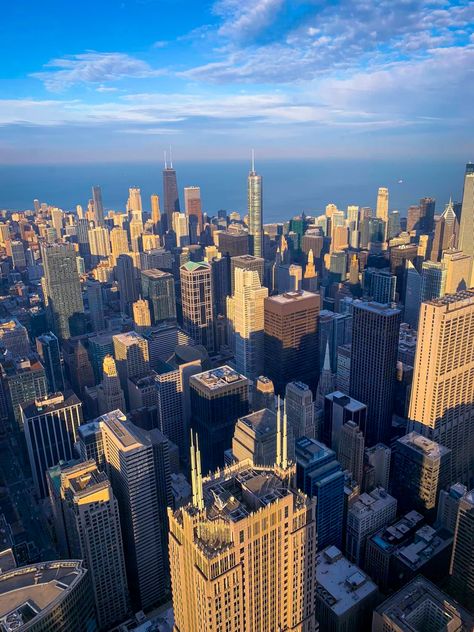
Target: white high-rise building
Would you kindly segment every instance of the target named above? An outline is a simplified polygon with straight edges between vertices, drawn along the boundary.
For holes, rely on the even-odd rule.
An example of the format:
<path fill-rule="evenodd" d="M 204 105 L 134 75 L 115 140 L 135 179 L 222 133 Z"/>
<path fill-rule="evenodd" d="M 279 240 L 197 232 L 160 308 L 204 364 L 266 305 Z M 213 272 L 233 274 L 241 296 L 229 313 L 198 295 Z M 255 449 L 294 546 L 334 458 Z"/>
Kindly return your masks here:
<path fill-rule="evenodd" d="M 388 188 L 384 187 L 379 187 L 377 196 L 376 213 L 376 217 L 383 220 L 385 223 L 385 236 L 387 235 L 388 219 L 389 197 L 389 192 Z"/>
<path fill-rule="evenodd" d="M 253 380 L 263 373 L 264 363 L 264 300 L 268 295 L 268 289 L 261 285 L 258 272 L 254 270 L 245 270 L 237 267 L 234 272 L 234 295 L 227 298 L 227 313 L 234 345 L 236 366 L 238 372 Z"/>

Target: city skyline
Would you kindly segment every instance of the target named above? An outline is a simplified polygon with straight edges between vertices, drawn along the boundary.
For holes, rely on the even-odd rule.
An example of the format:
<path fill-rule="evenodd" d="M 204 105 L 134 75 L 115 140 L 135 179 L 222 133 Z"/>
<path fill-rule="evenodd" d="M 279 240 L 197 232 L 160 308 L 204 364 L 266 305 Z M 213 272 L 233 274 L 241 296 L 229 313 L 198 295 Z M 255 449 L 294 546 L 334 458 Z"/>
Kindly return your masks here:
<path fill-rule="evenodd" d="M 54 0 L 55 20 L 42 6 L 30 1 L 5 7 L 0 52 L 8 62 L 2 70 L 0 109 L 2 132 L 0 163 L 11 164 L 155 159 L 171 141 L 177 159 L 240 158 L 251 145 L 259 148 L 260 157 L 343 157 L 354 152 L 373 158 L 404 157 L 423 148 L 424 152 L 443 147 L 443 154 L 463 161 L 471 143 L 463 130 L 473 125 L 471 73 L 474 57 L 472 2 L 458 1 L 350 4 L 347 0 L 317 4 L 307 0 L 209 1 L 195 6 L 187 0 L 104 2 L 98 7 L 88 2 L 75 9 Z M 35 33 L 44 33 L 40 46 L 36 45 Z"/>

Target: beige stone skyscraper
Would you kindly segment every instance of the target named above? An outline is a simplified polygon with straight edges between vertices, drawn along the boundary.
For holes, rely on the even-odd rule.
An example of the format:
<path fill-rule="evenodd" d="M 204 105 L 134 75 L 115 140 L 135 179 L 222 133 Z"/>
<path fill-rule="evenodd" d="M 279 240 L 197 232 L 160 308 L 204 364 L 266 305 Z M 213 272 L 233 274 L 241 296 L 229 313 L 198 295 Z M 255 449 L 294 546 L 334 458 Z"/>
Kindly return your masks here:
<path fill-rule="evenodd" d="M 118 506 L 107 475 L 97 469 L 96 461 L 86 461 L 60 471 L 60 492 L 65 531 L 70 554 L 74 558 L 83 559 L 90 574 L 100 629 L 109 629 L 115 624 L 121 622 L 127 614 L 129 606 L 129 600 Z"/>
<path fill-rule="evenodd" d="M 115 263 L 119 255 L 129 253 L 129 247 L 127 233 L 125 229 L 119 227 L 115 227 L 110 231 L 111 251 L 112 255 Z"/>
<path fill-rule="evenodd" d="M 466 166 L 463 195 L 462 207 L 460 224 L 459 239 L 459 248 L 466 254 L 474 257 L 474 163 L 468 163 Z"/>
<path fill-rule="evenodd" d="M 378 191 L 376 209 L 376 217 L 383 220 L 385 223 L 385 236 L 387 235 L 388 217 L 389 197 L 389 193 L 388 188 L 384 187 L 379 187 Z"/>
<path fill-rule="evenodd" d="M 212 270 L 210 264 L 203 262 L 194 262 L 190 261 L 180 267 L 181 291 L 184 330 L 191 336 L 196 343 L 204 345 L 208 351 L 214 352 L 214 324 L 212 284 Z"/>
<path fill-rule="evenodd" d="M 236 370 L 254 381 L 263 372 L 264 360 L 264 300 L 268 295 L 268 289 L 261 285 L 259 275 L 256 270 L 246 270 L 236 267 L 234 281 L 234 295 L 227 298 L 227 314 L 235 352 Z"/>
<path fill-rule="evenodd" d="M 152 194 L 150 200 L 151 198 L 151 218 L 154 226 L 154 230 L 156 234 L 160 234 L 161 226 L 161 221 L 160 202 L 158 194 Z"/>
<path fill-rule="evenodd" d="M 285 630 L 312 632 L 318 629 L 314 611 L 316 547 L 315 502 L 296 489 L 294 482 L 295 467 L 286 463 L 286 455 L 277 449 L 278 464 L 271 467 L 254 466 L 247 460 L 222 470 L 202 481 L 199 452 L 191 448 L 193 502 L 177 511 L 168 510 L 170 529 L 169 541 L 175 632 L 201 632 L 209 630 L 232 632 L 264 632 Z"/>
<path fill-rule="evenodd" d="M 101 384 L 97 387 L 98 407 L 101 415 L 114 410 L 126 410 L 124 394 L 121 386 L 115 361 L 112 355 L 106 355 L 103 361 L 103 376 Z"/>
<path fill-rule="evenodd" d="M 133 318 L 136 330 L 141 331 L 151 326 L 151 317 L 149 304 L 147 300 L 143 299 L 139 299 L 139 300 L 133 303 Z"/>
<path fill-rule="evenodd" d="M 422 303 L 420 313 L 418 337 L 413 381 L 409 412 L 409 431 L 413 430 L 451 449 L 452 453 L 452 470 L 451 481 L 458 481 L 468 484 L 474 473 L 474 290 L 460 292 Z"/>

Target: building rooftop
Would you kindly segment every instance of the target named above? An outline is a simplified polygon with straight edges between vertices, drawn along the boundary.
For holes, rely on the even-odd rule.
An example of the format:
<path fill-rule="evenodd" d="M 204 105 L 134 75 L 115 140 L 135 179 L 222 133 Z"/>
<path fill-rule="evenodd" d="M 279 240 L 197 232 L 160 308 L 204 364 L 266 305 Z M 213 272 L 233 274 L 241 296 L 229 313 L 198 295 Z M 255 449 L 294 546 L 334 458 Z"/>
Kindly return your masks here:
<path fill-rule="evenodd" d="M 417 512 L 412 510 L 393 524 L 383 528 L 370 538 L 379 548 L 386 552 L 390 552 L 407 540 L 410 535 L 413 535 L 417 527 L 420 526 L 424 519 L 422 515 Z"/>
<path fill-rule="evenodd" d="M 453 538 L 452 534 L 443 529 L 437 531 L 427 524 L 414 533 L 413 541 L 406 545 L 402 545 L 395 554 L 398 558 L 412 570 L 415 571 L 419 569 L 430 559 L 452 544 Z"/>
<path fill-rule="evenodd" d="M 64 394 L 60 392 L 51 394 L 25 403 L 20 404 L 22 410 L 25 418 L 30 418 L 51 413 L 75 405 L 81 405 L 81 401 L 73 391 L 65 391 Z"/>
<path fill-rule="evenodd" d="M 337 616 L 341 616 L 359 602 L 378 591 L 376 584 L 355 565 L 349 562 L 336 546 L 329 546 L 317 554 L 316 571 L 316 597 L 325 602 Z"/>
<path fill-rule="evenodd" d="M 382 488 L 375 488 L 372 492 L 368 493 L 365 492 L 359 495 L 357 499 L 352 504 L 349 510 L 351 513 L 361 515 L 370 512 L 374 512 L 379 510 L 386 506 L 397 502 L 396 499 L 389 494 Z"/>
<path fill-rule="evenodd" d="M 276 429 L 276 421 L 277 417 L 275 412 L 265 408 L 242 417 L 238 421 L 254 431 L 256 436 L 261 437 L 268 433 L 275 433 Z"/>
<path fill-rule="evenodd" d="M 408 434 L 401 437 L 396 441 L 399 443 L 408 446 L 420 453 L 422 453 L 425 458 L 427 457 L 431 459 L 438 459 L 452 451 L 450 449 L 413 431 Z"/>
<path fill-rule="evenodd" d="M 401 313 L 398 308 L 392 307 L 388 304 L 383 304 L 371 301 L 354 300 L 353 304 L 355 308 L 363 309 L 372 313 L 385 316 L 393 316 Z"/>
<path fill-rule="evenodd" d="M 0 574 L 11 570 L 17 567 L 16 560 L 14 556 L 12 548 L 7 548 L 7 549 L 0 551 Z"/>
<path fill-rule="evenodd" d="M 474 621 L 473 617 L 446 594 L 422 576 L 418 576 L 376 608 L 375 613 L 389 622 L 398 626 L 397 630 L 404 632 L 446 632 L 447 630 L 455 632 L 472 632 Z"/>
<path fill-rule="evenodd" d="M 22 629 L 24 625 L 33 623 L 35 618 L 46 609 L 50 608 L 63 599 L 66 595 L 77 583 L 87 571 L 83 566 L 81 560 L 56 561 L 44 562 L 19 568 L 0 574 L 0 629 L 6 632 Z"/>
<path fill-rule="evenodd" d="M 145 338 L 136 332 L 134 331 L 131 331 L 123 333 L 114 335 L 113 338 L 114 342 L 116 340 L 122 344 L 126 346 L 130 346 L 135 344 L 141 341 L 146 342 Z"/>
<path fill-rule="evenodd" d="M 297 290 L 283 293 L 275 296 L 268 297 L 264 300 L 270 301 L 276 304 L 286 304 L 290 303 L 299 302 L 311 298 L 319 297 L 319 295 L 305 290 Z"/>
<path fill-rule="evenodd" d="M 451 307 L 455 309 L 461 308 L 470 305 L 474 302 L 474 289 L 466 289 L 453 294 L 447 294 L 440 298 L 437 298 L 427 301 L 428 304 L 433 305 L 439 307 L 445 307 L 446 311 L 450 311 Z"/>
<path fill-rule="evenodd" d="M 240 382 L 248 382 L 247 378 L 236 371 L 226 364 L 224 366 L 213 369 L 191 376 L 190 381 L 192 382 L 196 382 L 210 390 L 216 390 L 223 387 Z"/>
<path fill-rule="evenodd" d="M 358 411 L 366 408 L 366 405 L 355 399 L 339 391 L 335 391 L 325 396 L 326 398 L 350 411 Z"/>
<path fill-rule="evenodd" d="M 141 274 L 144 276 L 155 279 L 167 278 L 172 277 L 171 273 L 169 272 L 153 268 L 155 269 L 142 270 Z"/>
<path fill-rule="evenodd" d="M 137 438 L 126 423 L 127 419 L 126 415 L 121 411 L 117 409 L 117 410 L 109 412 L 99 417 L 95 420 L 100 426 L 104 425 L 109 429 L 113 436 L 123 449 L 129 450 L 134 448 L 141 447 L 142 443 Z"/>
<path fill-rule="evenodd" d="M 206 262 L 202 261 L 200 262 L 188 261 L 188 262 L 182 265 L 181 268 L 189 272 L 194 272 L 200 270 L 209 270 L 211 265 Z"/>

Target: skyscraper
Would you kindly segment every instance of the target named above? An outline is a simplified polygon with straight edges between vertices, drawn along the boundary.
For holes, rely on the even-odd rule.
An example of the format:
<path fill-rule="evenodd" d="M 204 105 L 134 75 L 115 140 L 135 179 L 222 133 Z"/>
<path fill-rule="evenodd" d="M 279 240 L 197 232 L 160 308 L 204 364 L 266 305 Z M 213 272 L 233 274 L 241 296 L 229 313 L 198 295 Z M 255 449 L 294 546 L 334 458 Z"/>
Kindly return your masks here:
<path fill-rule="evenodd" d="M 420 322 L 409 411 L 409 430 L 414 430 L 426 437 L 451 449 L 451 461 L 452 465 L 451 480 L 469 484 L 474 475 L 474 405 L 473 401 L 474 385 L 474 311 L 474 290 L 467 290 L 422 303 L 420 313 Z"/>
<path fill-rule="evenodd" d="M 92 191 L 94 207 L 94 221 L 96 226 L 104 226 L 104 211 L 103 207 L 101 187 L 99 186 L 93 186 Z"/>
<path fill-rule="evenodd" d="M 153 225 L 153 230 L 156 235 L 160 235 L 162 231 L 161 222 L 160 202 L 158 194 L 151 194 L 151 218 Z"/>
<path fill-rule="evenodd" d="M 466 166 L 461 216 L 460 224 L 459 243 L 459 248 L 466 254 L 474 257 L 474 163 L 469 162 Z"/>
<path fill-rule="evenodd" d="M 184 188 L 184 192 L 185 212 L 188 218 L 189 224 L 189 231 L 191 239 L 191 243 L 197 243 L 203 228 L 203 219 L 200 187 L 196 186 L 189 186 Z"/>
<path fill-rule="evenodd" d="M 121 386 L 115 361 L 112 355 L 106 355 L 103 361 L 103 374 L 101 383 L 97 388 L 97 394 L 99 414 L 101 415 L 114 410 L 125 410 L 125 402 L 124 393 Z"/>
<path fill-rule="evenodd" d="M 263 286 L 264 276 L 264 259 L 261 257 L 257 257 L 247 254 L 246 255 L 232 256 L 231 259 L 231 293 L 234 293 L 235 272 L 237 268 L 241 268 L 245 270 L 256 270 L 259 275 L 260 282 Z"/>
<path fill-rule="evenodd" d="M 419 205 L 420 211 L 420 219 L 419 226 L 420 230 L 424 233 L 431 233 L 433 229 L 434 225 L 435 203 L 436 205 L 435 199 L 431 197 L 425 197 L 420 199 Z"/>
<path fill-rule="evenodd" d="M 66 339 L 70 337 L 70 320 L 73 315 L 84 312 L 79 275 L 76 260 L 76 253 L 72 245 L 66 244 L 53 244 L 51 245 L 43 245 L 42 256 L 44 271 L 44 276 L 42 280 L 47 311 L 52 330 L 61 339 Z"/>
<path fill-rule="evenodd" d="M 32 474 L 36 491 L 41 498 L 47 496 L 46 475 L 46 470 L 58 464 L 61 460 L 68 461 L 74 457 L 74 444 L 77 439 L 77 430 L 82 421 L 82 403 L 73 392 L 66 392 L 65 394 L 57 393 L 52 396 L 46 396 L 21 405 L 21 413 Z"/>
<path fill-rule="evenodd" d="M 54 393 L 64 390 L 64 380 L 61 362 L 59 343 L 58 339 L 51 331 L 36 338 L 36 348 L 45 370 L 48 383 L 49 392 Z"/>
<path fill-rule="evenodd" d="M 400 310 L 376 303 L 368 303 L 354 300 L 353 308 L 352 345 L 350 379 L 350 395 L 368 406 L 366 426 L 360 426 L 364 434 L 366 445 L 369 447 L 380 441 L 389 441 L 390 437 L 398 344 L 401 315 Z"/>
<path fill-rule="evenodd" d="M 458 221 L 454 210 L 452 200 L 450 200 L 443 213 L 434 220 L 434 234 L 430 256 L 431 261 L 436 262 L 440 262 L 444 251 L 455 247 L 458 241 L 459 227 Z"/>
<path fill-rule="evenodd" d="M 173 277 L 170 273 L 155 269 L 149 270 L 142 270 L 141 275 L 141 285 L 143 297 L 149 301 L 151 308 L 154 325 L 164 321 L 176 321 L 176 303 L 174 283 Z"/>
<path fill-rule="evenodd" d="M 248 178 L 248 214 L 250 245 L 250 253 L 254 256 L 259 257 L 263 257 L 263 212 L 262 189 L 262 176 L 258 175 L 255 170 L 254 159 L 254 155 L 252 150 L 252 163 Z"/>
<path fill-rule="evenodd" d="M 216 474 L 203 483 L 200 469 L 200 454 L 192 449 L 193 502 L 174 512 L 168 510 L 170 529 L 170 554 L 175 632 L 198 632 L 215 629 L 237 632 L 245 630 L 296 630 L 308 632 L 316 629 L 314 610 L 316 535 L 314 519 L 314 503 L 294 485 L 294 468 L 287 468 L 287 464 L 270 467 L 249 467 L 248 462 L 239 463 Z"/>
<path fill-rule="evenodd" d="M 136 331 L 144 331 L 151 326 L 151 317 L 149 305 L 148 301 L 144 299 L 140 299 L 133 303 L 133 318 Z"/>
<path fill-rule="evenodd" d="M 89 310 L 89 315 L 93 330 L 94 332 L 105 330 L 104 310 L 102 294 L 102 284 L 98 281 L 94 279 L 88 279 L 85 284 Z"/>
<path fill-rule="evenodd" d="M 183 326 L 185 330 L 197 344 L 202 344 L 210 352 L 214 352 L 214 332 L 212 278 L 212 272 L 210 264 L 203 262 L 197 263 L 190 261 L 180 267 L 181 291 L 181 296 L 183 316 Z"/>
<path fill-rule="evenodd" d="M 203 472 L 213 471 L 224 465 L 224 452 L 231 447 L 235 424 L 238 418 L 242 417 L 249 412 L 249 380 L 228 366 L 223 366 L 215 369 L 190 376 L 191 424 L 194 431 L 198 434 L 202 448 L 203 464 Z"/>
<path fill-rule="evenodd" d="M 353 422 L 359 429 L 365 429 L 367 417 L 367 406 L 361 402 L 338 391 L 334 391 L 325 395 L 324 402 L 324 421 L 321 436 L 322 441 L 338 453 L 339 449 L 339 442 L 343 426 L 349 422 Z"/>
<path fill-rule="evenodd" d="M 264 357 L 265 375 L 273 381 L 276 393 L 283 394 L 288 382 L 298 380 L 307 384 L 315 392 L 319 371 L 319 366 L 315 360 L 319 355 L 318 324 L 318 317 L 320 306 L 320 299 L 319 295 L 304 291 L 299 291 L 266 298 L 264 303 L 265 319 Z"/>
<path fill-rule="evenodd" d="M 343 469 L 349 471 L 356 482 L 361 486 L 363 477 L 364 451 L 364 437 L 357 424 L 352 421 L 348 421 L 342 427 L 339 439 L 337 457 Z"/>
<path fill-rule="evenodd" d="M 388 223 L 389 194 L 388 188 L 384 187 L 379 187 L 377 196 L 376 211 L 376 217 L 385 222 L 385 236 L 387 231 Z"/>
<path fill-rule="evenodd" d="M 172 160 L 170 155 L 170 164 L 169 168 L 165 158 L 165 166 L 163 172 L 163 192 L 164 206 L 161 218 L 163 234 L 171 228 L 171 223 L 172 213 L 180 211 L 179 197 L 177 183 L 176 172 L 173 168 Z"/>
<path fill-rule="evenodd" d="M 288 418 L 288 422 L 292 429 L 295 440 L 303 436 L 311 438 L 316 438 L 316 428 L 315 423 L 313 395 L 311 389 L 305 384 L 299 381 L 294 381 L 287 384 L 285 390 L 285 401 Z"/>
<path fill-rule="evenodd" d="M 451 582 L 451 590 L 456 599 L 470 610 L 474 610 L 474 490 L 471 490 L 460 499 L 459 503 L 454 536 L 454 544 L 450 568 Z"/>
<path fill-rule="evenodd" d="M 227 297 L 227 315 L 232 343 L 234 349 L 236 369 L 250 379 L 254 380 L 263 373 L 264 363 L 264 301 L 268 294 L 268 289 L 262 286 L 257 272 L 239 268 L 235 269 L 235 278 L 234 293 L 232 297 Z"/>
<path fill-rule="evenodd" d="M 120 294 L 120 308 L 122 312 L 129 313 L 130 311 L 131 304 L 138 299 L 138 291 L 135 273 L 135 268 L 133 258 L 128 254 L 122 254 L 117 257 L 115 271 Z"/>
<path fill-rule="evenodd" d="M 129 401 L 128 378 L 142 377 L 148 373 L 149 369 L 149 356 L 148 345 L 146 339 L 137 333 L 133 331 L 116 335 L 113 338 L 115 359 L 122 389 L 123 389 L 128 404 Z"/>
<path fill-rule="evenodd" d="M 154 443 L 147 434 L 128 422 L 121 411 L 116 410 L 100 417 L 95 421 L 81 426 L 79 433 L 82 452 L 95 453 L 98 465 L 104 463 L 114 494 L 118 501 L 128 583 L 134 609 L 147 609 L 159 602 L 165 595 L 167 581 L 166 572 L 166 563 L 163 557 L 159 488 L 160 479 L 159 454 L 155 452 Z"/>
<path fill-rule="evenodd" d="M 86 461 L 61 470 L 60 479 L 60 491 L 64 528 L 68 543 L 69 555 L 74 559 L 83 559 L 90 575 L 94 595 L 99 626 L 102 629 L 110 629 L 114 624 L 119 623 L 126 617 L 129 608 L 127 584 L 118 505 L 106 473 L 98 471 L 96 461 Z"/>
<path fill-rule="evenodd" d="M 114 262 L 116 262 L 118 257 L 123 254 L 129 253 L 129 248 L 127 232 L 126 230 L 120 227 L 116 226 L 110 231 L 111 253 L 113 257 Z"/>

